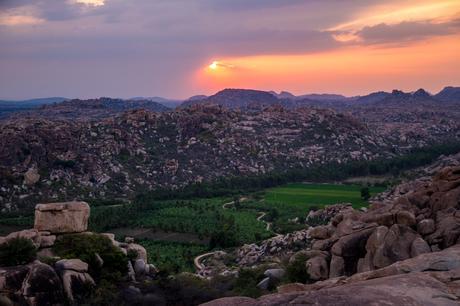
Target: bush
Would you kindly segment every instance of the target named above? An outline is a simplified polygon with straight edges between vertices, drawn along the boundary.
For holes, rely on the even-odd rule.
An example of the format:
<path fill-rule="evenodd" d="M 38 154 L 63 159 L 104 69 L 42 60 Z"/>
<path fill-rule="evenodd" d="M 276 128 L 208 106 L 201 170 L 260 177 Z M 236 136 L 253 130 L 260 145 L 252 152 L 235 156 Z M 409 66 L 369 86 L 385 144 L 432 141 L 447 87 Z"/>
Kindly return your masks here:
<path fill-rule="evenodd" d="M 307 283 L 309 280 L 309 275 L 307 271 L 306 264 L 307 259 L 306 255 L 302 254 L 296 256 L 295 260 L 287 266 L 286 273 L 287 277 L 290 282 L 294 282 Z"/>
<path fill-rule="evenodd" d="M 11 266 L 18 265 L 27 264 L 33 261 L 36 257 L 36 248 L 30 239 L 24 238 L 18 237 L 20 238 L 14 238 L 5 243 L 0 245 L 0 266 Z"/>
<path fill-rule="evenodd" d="M 133 249 L 130 249 L 129 251 L 128 249 L 127 256 L 130 261 L 135 261 L 138 257 L 139 256 L 137 251 Z"/>
<path fill-rule="evenodd" d="M 256 298 L 262 295 L 263 291 L 256 286 L 261 280 L 265 278 L 264 273 L 267 267 L 262 266 L 255 269 L 245 268 L 241 269 L 237 278 L 234 284 L 233 292 L 237 295 L 241 295 Z M 274 288 L 269 288 L 270 290 Z"/>
<path fill-rule="evenodd" d="M 124 275 L 127 273 L 127 269 L 128 259 L 117 247 L 113 246 L 110 239 L 100 234 L 69 234 L 61 237 L 55 244 L 53 249 L 55 254 L 63 258 L 77 258 L 89 264 L 89 272 L 96 281 L 100 280 L 117 281 Z M 96 257 L 96 253 L 104 260 L 104 265 L 100 268 Z"/>

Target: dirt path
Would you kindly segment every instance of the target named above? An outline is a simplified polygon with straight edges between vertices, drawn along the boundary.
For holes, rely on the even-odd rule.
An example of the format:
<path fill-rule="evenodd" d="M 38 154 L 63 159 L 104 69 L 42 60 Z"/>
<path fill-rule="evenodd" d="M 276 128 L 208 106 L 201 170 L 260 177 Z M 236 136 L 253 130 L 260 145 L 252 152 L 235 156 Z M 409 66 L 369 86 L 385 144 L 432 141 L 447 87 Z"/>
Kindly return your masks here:
<path fill-rule="evenodd" d="M 198 256 L 194 258 L 194 265 L 196 269 L 198 272 L 205 269 L 205 267 L 201 262 L 203 258 L 213 255 L 218 252 L 221 252 L 219 251 L 215 251 L 213 252 L 209 252 Z M 222 209 L 229 209 L 228 205 L 229 206 L 234 205 L 234 201 L 230 201 L 230 202 L 225 203 L 222 205 Z M 246 201 L 248 199 L 245 197 L 239 198 L 240 202 Z"/>
<path fill-rule="evenodd" d="M 201 262 L 202 259 L 209 256 L 213 255 L 220 251 L 213 251 L 215 252 L 210 252 L 200 255 L 196 257 L 195 256 L 194 263 L 195 267 L 197 271 L 200 271 L 205 269 L 205 267 Z"/>

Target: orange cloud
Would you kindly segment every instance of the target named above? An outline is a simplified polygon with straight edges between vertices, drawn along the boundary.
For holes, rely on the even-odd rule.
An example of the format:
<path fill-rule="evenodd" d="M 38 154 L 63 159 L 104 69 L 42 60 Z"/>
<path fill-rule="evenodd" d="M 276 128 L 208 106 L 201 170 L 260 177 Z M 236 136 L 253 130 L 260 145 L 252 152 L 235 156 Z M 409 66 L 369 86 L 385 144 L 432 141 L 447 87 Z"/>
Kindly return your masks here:
<path fill-rule="evenodd" d="M 28 15 L 16 15 L 0 14 L 0 25 L 7 26 L 17 26 L 30 25 L 34 25 L 39 24 L 44 22 L 44 20 L 40 18 Z"/>

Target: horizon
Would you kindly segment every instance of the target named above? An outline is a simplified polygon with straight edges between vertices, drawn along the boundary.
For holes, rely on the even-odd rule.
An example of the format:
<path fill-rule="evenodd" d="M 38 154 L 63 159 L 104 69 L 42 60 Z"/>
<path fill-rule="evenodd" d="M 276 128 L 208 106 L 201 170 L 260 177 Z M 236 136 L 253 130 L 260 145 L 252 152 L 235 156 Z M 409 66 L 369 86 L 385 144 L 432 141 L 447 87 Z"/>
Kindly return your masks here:
<path fill-rule="evenodd" d="M 167 1 L 75 0 L 59 1 L 5 0 L 0 3 L 0 91 L 6 100 L 22 100 L 37 97 L 77 97 L 82 99 L 105 96 L 122 98 L 159 96 L 180 100 L 198 94 L 210 95 L 224 88 L 254 88 L 265 91 L 287 91 L 297 95 L 309 93 L 337 93 L 347 96 L 397 89 L 408 92 L 423 88 L 430 93 L 439 92 L 444 86 L 460 84 L 460 2 L 452 0 L 393 1 L 365 0 L 348 3 L 333 0 L 323 1 L 241 1 L 181 0 Z"/>
<path fill-rule="evenodd" d="M 385 92 L 390 93 L 395 90 L 399 90 L 405 93 L 413 93 L 420 89 L 425 91 L 429 94 L 433 96 L 440 92 L 446 88 L 455 88 L 460 87 L 453 85 L 448 85 L 440 87 L 440 89 L 434 92 L 425 89 L 421 87 L 413 90 L 407 91 L 402 90 L 397 88 L 390 90 L 379 90 L 356 95 L 345 95 L 341 93 L 335 92 L 310 92 L 297 94 L 290 91 L 284 90 L 275 91 L 273 90 L 266 90 L 250 88 L 224 88 L 204 96 L 208 97 L 227 89 L 242 90 L 253 90 L 266 92 L 270 93 L 274 92 L 278 94 L 285 92 L 292 94 L 297 97 L 305 95 L 340 95 L 346 98 L 363 97 L 374 93 L 381 92 Z M 70 100 L 74 99 L 87 100 L 105 98 L 126 100 L 130 100 L 138 98 L 152 99 L 155 98 L 164 99 L 171 102 L 176 101 L 180 102 L 185 101 L 193 97 L 203 95 L 198 93 L 187 97 L 183 98 L 166 97 L 153 94 L 148 96 L 134 96 L 123 98 L 124 97 L 102 96 L 98 96 L 85 98 L 77 97 L 63 97 L 56 95 L 47 96 L 41 97 L 32 97 L 21 99 L 13 99 L 0 97 L 0 101 L 17 102 L 32 100 L 55 98 L 64 98 Z"/>

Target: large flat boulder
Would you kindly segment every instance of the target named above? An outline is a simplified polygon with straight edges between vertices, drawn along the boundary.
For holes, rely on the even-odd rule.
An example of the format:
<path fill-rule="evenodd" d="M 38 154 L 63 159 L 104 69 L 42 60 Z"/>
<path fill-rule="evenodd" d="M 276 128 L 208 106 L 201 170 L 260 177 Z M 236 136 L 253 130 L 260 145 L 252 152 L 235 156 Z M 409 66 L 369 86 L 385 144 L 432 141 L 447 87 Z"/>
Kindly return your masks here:
<path fill-rule="evenodd" d="M 39 231 L 48 231 L 52 233 L 74 233 L 83 232 L 87 230 L 89 216 L 90 214 L 90 206 L 85 202 L 69 202 L 45 204 L 38 204 L 35 208 L 35 221 L 34 228 Z"/>
<path fill-rule="evenodd" d="M 424 254 L 406 260 L 400 261 L 381 269 L 356 274 L 350 277 L 338 277 L 308 285 L 302 284 L 290 284 L 280 287 L 278 293 L 265 295 L 257 299 L 244 299 L 242 305 L 248 306 L 309 305 L 339 306 L 364 305 L 386 306 L 391 305 L 413 305 L 442 306 L 459 305 L 460 297 L 460 290 L 458 282 L 460 278 L 460 245 L 456 245 L 442 251 Z M 241 297 L 232 297 L 212 301 L 202 305 L 210 306 L 239 305 Z"/>

